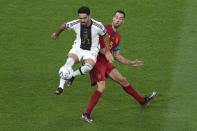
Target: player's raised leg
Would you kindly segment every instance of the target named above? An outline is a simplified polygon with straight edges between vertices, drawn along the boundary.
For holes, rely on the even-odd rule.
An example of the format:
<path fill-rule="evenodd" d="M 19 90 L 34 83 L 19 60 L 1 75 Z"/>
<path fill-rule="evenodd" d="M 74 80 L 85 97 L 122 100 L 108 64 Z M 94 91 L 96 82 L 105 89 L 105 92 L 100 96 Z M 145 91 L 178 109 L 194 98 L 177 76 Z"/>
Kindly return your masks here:
<path fill-rule="evenodd" d="M 77 55 L 78 54 L 70 53 L 69 52 L 67 60 L 65 64 L 65 65 L 69 65 L 71 68 L 75 63 L 79 62 L 79 59 Z"/>
<path fill-rule="evenodd" d="M 72 78 L 68 80 L 66 84 L 67 84 L 68 87 L 72 86 L 72 84 L 74 80 L 75 77 L 79 75 L 83 75 L 90 71 L 90 69 L 91 71 L 94 65 L 95 65 L 95 61 L 91 59 L 86 59 L 82 62 L 85 63 L 75 71 L 74 70 L 73 77 Z"/>
<path fill-rule="evenodd" d="M 76 54 L 70 53 L 69 52 L 67 60 L 65 65 L 72 67 L 75 63 L 79 61 L 78 56 Z M 64 83 L 65 84 L 67 80 L 66 80 L 62 78 L 60 78 L 59 86 L 55 92 L 54 93 L 58 95 L 60 95 L 63 91 L 64 87 Z"/>

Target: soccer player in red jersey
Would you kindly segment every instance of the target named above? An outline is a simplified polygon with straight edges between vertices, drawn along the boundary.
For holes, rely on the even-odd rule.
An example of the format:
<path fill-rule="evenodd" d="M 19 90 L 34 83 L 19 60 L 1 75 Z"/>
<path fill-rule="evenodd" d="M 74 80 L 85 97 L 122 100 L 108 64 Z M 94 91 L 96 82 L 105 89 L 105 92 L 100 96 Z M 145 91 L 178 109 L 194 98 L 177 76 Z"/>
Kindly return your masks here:
<path fill-rule="evenodd" d="M 126 78 L 122 76 L 116 68 L 109 62 L 107 60 L 104 55 L 100 54 L 99 54 L 97 58 L 97 61 L 93 69 L 90 71 L 91 85 L 93 85 L 97 84 L 98 88 L 96 90 L 92 95 L 88 106 L 85 112 L 82 114 L 81 119 L 86 121 L 90 123 L 94 122 L 90 116 L 90 115 L 93 109 L 99 100 L 100 97 L 104 91 L 106 87 L 105 86 L 105 77 L 106 75 L 110 77 L 113 80 L 120 84 L 124 90 L 125 91 L 130 95 L 134 97 L 141 105 L 147 105 L 151 99 L 155 97 L 157 93 L 153 92 L 145 98 L 140 95 L 127 80 Z M 119 45 L 120 41 L 120 35 L 117 31 L 120 25 L 124 23 L 125 14 L 123 10 L 120 10 L 116 11 L 113 17 L 113 20 L 111 25 L 104 25 L 107 30 L 110 40 L 110 51 L 113 52 L 114 58 L 119 62 L 123 64 L 125 64 L 133 66 L 140 66 L 144 63 L 142 61 L 138 61 L 137 59 L 133 61 L 127 59 L 120 55 L 120 49 Z M 104 40 L 101 36 L 99 40 L 102 49 L 99 51 L 101 52 L 105 49 Z"/>

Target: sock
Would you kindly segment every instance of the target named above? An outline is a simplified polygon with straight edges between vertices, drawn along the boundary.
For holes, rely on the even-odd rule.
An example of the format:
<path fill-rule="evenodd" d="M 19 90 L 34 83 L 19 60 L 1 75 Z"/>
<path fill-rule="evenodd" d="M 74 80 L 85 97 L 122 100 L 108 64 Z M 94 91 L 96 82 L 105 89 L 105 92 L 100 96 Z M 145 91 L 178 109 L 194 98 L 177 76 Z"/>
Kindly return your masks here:
<path fill-rule="evenodd" d="M 128 87 L 123 87 L 123 88 L 127 93 L 135 98 L 140 104 L 144 104 L 145 103 L 145 99 L 141 96 L 140 95 L 131 85 L 126 86 Z"/>
<path fill-rule="evenodd" d="M 90 115 L 93 109 L 99 100 L 99 99 L 102 94 L 100 91 L 97 90 L 92 94 L 91 99 L 89 103 L 88 108 L 87 108 L 85 113 L 83 114 L 89 114 Z"/>
<path fill-rule="evenodd" d="M 87 73 L 85 72 L 89 72 L 89 71 L 93 69 L 91 68 L 93 68 L 90 64 L 86 63 L 77 70 L 73 73 L 73 75 L 74 77 L 78 75 L 83 75 Z"/>
<path fill-rule="evenodd" d="M 64 85 L 66 81 L 67 80 L 65 80 L 61 78 L 60 77 L 60 82 L 59 87 L 63 89 L 64 89 Z"/>
<path fill-rule="evenodd" d="M 68 57 L 65 65 L 68 65 L 72 67 L 74 65 L 75 61 L 72 57 Z"/>
<path fill-rule="evenodd" d="M 79 70 L 79 69 L 73 72 L 73 77 L 78 76 L 76 75 L 81 75 L 80 71 Z"/>

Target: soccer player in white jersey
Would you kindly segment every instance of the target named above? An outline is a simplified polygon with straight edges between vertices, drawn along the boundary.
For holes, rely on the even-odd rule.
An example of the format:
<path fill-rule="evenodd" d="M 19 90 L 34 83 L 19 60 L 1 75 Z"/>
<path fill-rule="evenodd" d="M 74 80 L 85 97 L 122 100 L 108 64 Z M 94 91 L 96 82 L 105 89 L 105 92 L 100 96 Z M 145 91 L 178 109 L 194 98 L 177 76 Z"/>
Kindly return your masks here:
<path fill-rule="evenodd" d="M 109 46 L 109 40 L 108 36 L 107 31 L 103 25 L 102 24 L 102 23 L 95 20 L 90 17 L 90 10 L 87 6 L 83 6 L 78 9 L 78 13 L 79 19 L 71 21 L 61 25 L 57 32 L 52 34 L 52 39 L 56 39 L 63 30 L 67 29 L 67 30 L 71 29 L 75 31 L 76 35 L 76 38 L 72 46 L 72 49 L 69 51 L 67 60 L 65 65 L 71 66 L 71 67 L 76 63 L 78 63 L 82 58 L 83 60 L 83 64 L 78 70 L 74 71 L 73 76 L 69 81 L 73 81 L 76 76 L 86 74 L 86 72 L 88 72 L 92 69 L 96 62 L 98 53 L 100 48 L 99 40 L 99 36 L 104 36 L 106 45 Z M 58 95 L 62 93 L 64 88 L 64 85 L 67 81 L 61 78 L 60 78 L 60 83 L 58 89 L 54 93 Z M 105 55 L 108 61 L 112 62 L 113 58 L 109 50 L 105 50 Z"/>

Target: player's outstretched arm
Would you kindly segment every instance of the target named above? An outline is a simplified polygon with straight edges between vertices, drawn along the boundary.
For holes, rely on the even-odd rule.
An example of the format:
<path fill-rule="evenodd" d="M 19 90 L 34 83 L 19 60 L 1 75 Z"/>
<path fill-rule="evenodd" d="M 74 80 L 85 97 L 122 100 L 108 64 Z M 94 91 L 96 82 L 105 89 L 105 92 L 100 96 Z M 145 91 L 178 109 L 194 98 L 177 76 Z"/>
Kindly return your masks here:
<path fill-rule="evenodd" d="M 54 39 L 58 39 L 57 38 L 62 31 L 64 30 L 66 25 L 64 24 L 62 24 L 59 28 L 56 33 L 52 33 L 52 37 L 51 35 L 52 39 L 56 40 Z"/>
<path fill-rule="evenodd" d="M 133 66 L 142 66 L 143 64 L 143 62 L 142 61 L 138 61 L 137 59 L 133 61 L 127 59 L 120 55 L 119 51 L 115 51 L 114 54 L 114 56 L 115 60 L 116 60 L 121 63 L 124 64 L 130 65 Z"/>

